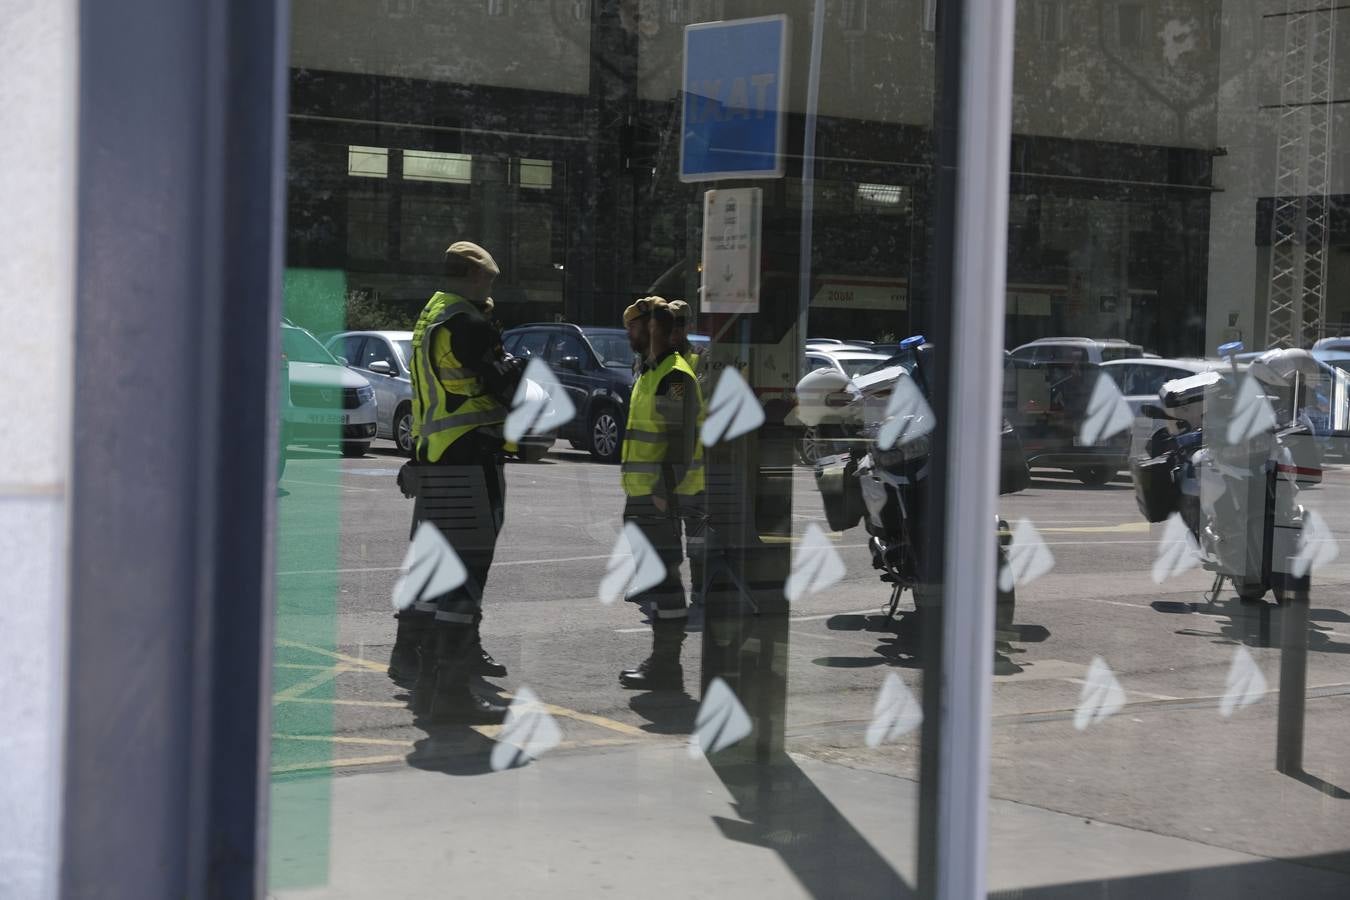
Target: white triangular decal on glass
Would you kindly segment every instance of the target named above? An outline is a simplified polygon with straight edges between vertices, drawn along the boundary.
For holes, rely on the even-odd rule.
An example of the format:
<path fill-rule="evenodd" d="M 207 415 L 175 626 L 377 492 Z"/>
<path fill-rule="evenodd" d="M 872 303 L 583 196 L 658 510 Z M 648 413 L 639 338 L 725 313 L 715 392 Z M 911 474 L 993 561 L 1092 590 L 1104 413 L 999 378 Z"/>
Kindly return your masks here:
<path fill-rule="evenodd" d="M 439 529 L 429 522 L 423 520 L 416 532 L 403 561 L 402 574 L 394 586 L 393 603 L 396 609 L 404 610 L 418 601 L 428 601 L 461 587 L 467 579 L 467 571 L 459 557 Z"/>
<path fill-rule="evenodd" d="M 1080 701 L 1074 717 L 1074 725 L 1080 732 L 1092 725 L 1099 723 L 1122 709 L 1126 700 L 1126 693 L 1109 667 L 1101 657 L 1094 657 L 1090 665 L 1085 682 L 1080 693 Z"/>
<path fill-rule="evenodd" d="M 1162 538 L 1159 542 L 1157 556 L 1152 568 L 1152 576 L 1155 583 L 1160 584 L 1200 565 L 1200 550 L 1195 538 L 1178 513 L 1173 513 L 1167 520 Z"/>
<path fill-rule="evenodd" d="M 1128 405 L 1112 378 L 1102 371 L 1098 375 L 1079 434 L 1079 444 L 1086 446 L 1097 445 L 1115 435 L 1132 427 L 1134 419 Z"/>
<path fill-rule="evenodd" d="M 1227 424 L 1226 435 L 1228 444 L 1239 444 L 1250 440 L 1260 434 L 1273 430 L 1277 424 L 1275 413 L 1263 389 L 1255 377 L 1247 375 L 1243 380 L 1234 403 L 1230 420 Z"/>
<path fill-rule="evenodd" d="M 1238 645 L 1227 676 L 1226 691 L 1221 701 L 1220 710 L 1222 716 L 1229 717 L 1237 710 L 1260 700 L 1268 690 L 1267 682 L 1261 670 L 1245 646 Z"/>
<path fill-rule="evenodd" d="M 887 450 L 929 434 L 935 427 L 936 422 L 934 413 L 912 377 L 902 374 L 896 380 L 888 401 L 882 425 L 878 433 L 877 443 L 880 449 Z"/>
<path fill-rule="evenodd" d="M 549 367 L 537 356 L 530 360 L 514 395 L 511 410 L 506 419 L 503 430 L 506 441 L 517 442 L 527 434 L 541 435 L 556 430 L 576 416 L 575 406 L 562 385 Z"/>
<path fill-rule="evenodd" d="M 523 765 L 556 747 L 562 741 L 562 732 L 555 719 L 544 707 L 538 696 L 529 687 L 521 686 L 516 693 L 508 709 L 502 729 L 490 754 L 490 766 L 495 772 Z"/>
<path fill-rule="evenodd" d="M 599 589 L 599 600 L 607 605 L 650 589 L 661 583 L 666 578 L 666 568 L 655 549 L 637 525 L 631 521 L 626 523 L 615 544 L 607 564 L 607 570 Z"/>
<path fill-rule="evenodd" d="M 1291 573 L 1299 578 L 1305 577 L 1317 568 L 1334 561 L 1339 555 L 1338 543 L 1323 517 L 1315 510 L 1306 510 L 1298 542 L 1299 549 L 1297 555 L 1292 558 Z"/>
<path fill-rule="evenodd" d="M 785 583 L 784 594 L 790 603 L 795 603 L 807 595 L 821 592 L 841 581 L 846 574 L 846 566 L 827 534 L 814 522 L 808 525 L 799 545 L 793 551 L 792 570 Z"/>
<path fill-rule="evenodd" d="M 746 710 L 728 684 L 721 677 L 715 677 L 709 685 L 697 714 L 694 731 L 689 740 L 688 751 L 692 758 L 715 753 L 735 744 L 751 734 L 753 724 Z"/>
<path fill-rule="evenodd" d="M 999 575 L 999 589 L 1005 593 L 1013 590 L 1014 586 L 1031 582 L 1052 570 L 1055 563 L 1054 556 L 1036 528 L 1027 518 L 1019 520 L 1013 531 L 1011 543 L 1007 550 L 1007 561 L 1001 568 Z"/>
<path fill-rule="evenodd" d="M 729 441 L 758 429 L 765 421 L 764 412 L 753 390 L 736 369 L 728 367 L 723 370 L 712 395 L 701 433 L 701 440 L 704 445 L 710 447 L 720 442 Z"/>
<path fill-rule="evenodd" d="M 895 740 L 912 731 L 922 723 L 923 717 L 921 705 L 898 675 L 892 671 L 886 678 L 874 707 L 873 718 L 866 731 L 865 742 L 870 749 Z"/>

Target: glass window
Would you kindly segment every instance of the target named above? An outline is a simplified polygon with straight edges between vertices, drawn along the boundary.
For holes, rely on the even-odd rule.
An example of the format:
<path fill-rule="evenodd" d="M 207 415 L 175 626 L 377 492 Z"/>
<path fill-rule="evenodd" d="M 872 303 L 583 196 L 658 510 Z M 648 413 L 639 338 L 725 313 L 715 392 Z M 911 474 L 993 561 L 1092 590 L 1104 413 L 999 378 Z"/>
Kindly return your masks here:
<path fill-rule="evenodd" d="M 542 355 L 550 337 L 550 333 L 542 330 L 533 330 L 520 333 L 514 336 L 515 342 L 515 348 L 512 352 L 519 356 L 528 357 L 538 355 Z"/>
<path fill-rule="evenodd" d="M 402 154 L 403 176 L 407 180 L 451 183 L 458 184 L 471 184 L 473 179 L 473 159 L 471 155 L 418 150 L 403 150 Z"/>
<path fill-rule="evenodd" d="M 361 357 L 361 367 L 368 369 L 371 363 L 378 361 L 384 361 L 396 374 L 399 370 L 398 362 L 391 347 L 387 341 L 382 338 L 372 336 L 367 339 L 364 346 L 364 351 Z"/>
<path fill-rule="evenodd" d="M 350 146 L 348 150 L 348 175 L 362 177 L 369 177 L 382 178 L 387 177 L 389 152 L 387 148 L 376 147 Z"/>
<path fill-rule="evenodd" d="M 593 331 L 587 334 L 587 339 L 603 365 L 609 366 L 630 367 L 635 354 L 626 335 L 620 332 L 597 332 Z"/>
<path fill-rule="evenodd" d="M 547 361 L 551 364 L 559 363 L 563 358 L 572 357 L 578 359 L 584 367 L 589 361 L 589 354 L 580 335 L 565 332 L 556 336 L 553 342 L 549 345 Z"/>
<path fill-rule="evenodd" d="M 282 330 L 283 340 L 283 351 L 291 362 L 336 364 L 336 360 L 310 333 L 302 329 L 284 326 Z"/>
<path fill-rule="evenodd" d="M 1316 736 L 1338 713 L 1313 698 L 1339 680 L 1339 648 L 1323 633 L 1319 610 L 1341 609 L 1348 600 L 1331 563 L 1311 550 L 1314 534 L 1342 541 L 1347 523 L 1329 510 L 1336 480 L 1322 452 L 1336 446 L 1333 404 L 1300 408 L 1290 388 L 1301 366 L 1316 381 L 1302 350 L 1337 327 L 1350 274 L 1337 263 L 1342 224 L 1332 212 L 1348 184 L 1325 135 L 1342 118 L 1344 21 L 1325 4 L 1114 2 L 1020 4 L 1013 79 L 1013 127 L 1005 347 L 1068 336 L 1098 340 L 1104 366 L 1116 390 L 1052 364 L 1047 405 L 1043 385 L 1017 378 L 1012 423 L 1030 472 L 1028 488 L 1000 498 L 1000 516 L 1013 526 L 1006 575 L 1022 598 L 994 668 L 991 769 L 989 890 L 1093 897 L 1139 888 L 1170 898 L 1206 895 L 1208 878 L 1238 878 L 1251 896 L 1264 866 L 1306 866 L 1316 854 L 1344 855 L 1348 840 L 1326 798 L 1333 763 Z M 1248 856 L 1169 867 L 1144 848 L 1113 843 L 1108 865 L 1062 862 L 1065 835 L 1008 830 L 1015 806 L 1072 813 L 1077 825 Z M 1171 419 L 1139 425 L 1119 394 L 1166 407 Z M 1043 52 L 1057 6 L 1069 22 L 1052 57 Z M 1303 889 L 1311 895 L 1347 889 L 1342 871 Z M 1217 359 L 1219 344 L 1244 343 L 1236 367 Z M 1161 777 L 1148 748 L 1166 744 L 1170 771 Z M 1180 377 L 1194 387 L 1158 398 L 1162 385 Z M 1209 376 L 1190 379 L 1199 358 L 1217 362 Z M 1047 298 L 1028 316 L 1021 297 L 1034 292 Z M 1201 786 L 1212 776 L 1232 788 L 1216 792 Z M 1243 768 L 1241 784 L 1216 772 Z M 1021 654 L 1016 638 L 1037 637 Z"/>

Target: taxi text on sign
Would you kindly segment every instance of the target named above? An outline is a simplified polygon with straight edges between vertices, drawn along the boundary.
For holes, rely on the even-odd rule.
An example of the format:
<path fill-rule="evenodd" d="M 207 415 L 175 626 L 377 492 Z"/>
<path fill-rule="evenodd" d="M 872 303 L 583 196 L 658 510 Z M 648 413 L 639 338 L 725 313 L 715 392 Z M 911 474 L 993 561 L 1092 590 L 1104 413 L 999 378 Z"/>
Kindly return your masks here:
<path fill-rule="evenodd" d="M 736 178 L 777 178 L 784 174 L 783 154 L 789 25 L 786 15 L 690 25 L 685 30 L 683 87 L 684 91 L 680 176 L 682 181 L 694 182 Z"/>

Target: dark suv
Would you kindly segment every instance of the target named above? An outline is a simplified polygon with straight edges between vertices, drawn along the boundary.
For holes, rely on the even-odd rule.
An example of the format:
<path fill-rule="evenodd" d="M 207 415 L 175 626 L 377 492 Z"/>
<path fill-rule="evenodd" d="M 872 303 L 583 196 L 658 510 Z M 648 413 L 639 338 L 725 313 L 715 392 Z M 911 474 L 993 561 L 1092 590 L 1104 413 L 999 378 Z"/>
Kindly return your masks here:
<path fill-rule="evenodd" d="M 618 461 L 634 378 L 632 366 L 634 358 L 625 330 L 618 328 L 580 326 L 567 323 L 540 323 L 520 326 L 505 331 L 502 336 L 503 346 L 512 355 L 525 358 L 539 357 L 550 367 L 570 396 L 577 410 L 576 416 L 559 430 L 559 437 L 567 439 L 574 448 L 586 450 L 601 460 Z"/>

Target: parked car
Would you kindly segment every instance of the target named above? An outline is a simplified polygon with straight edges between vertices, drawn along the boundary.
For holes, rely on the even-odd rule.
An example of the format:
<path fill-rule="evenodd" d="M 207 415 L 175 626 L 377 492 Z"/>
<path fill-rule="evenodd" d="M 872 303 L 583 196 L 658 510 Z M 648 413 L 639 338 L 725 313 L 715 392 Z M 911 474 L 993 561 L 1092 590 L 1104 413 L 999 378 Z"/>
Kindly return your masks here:
<path fill-rule="evenodd" d="M 821 369 L 830 369 L 851 379 L 871 371 L 886 363 L 890 357 L 884 353 L 880 353 L 848 344 L 808 344 L 804 352 L 800 372 L 802 376 Z M 798 442 L 797 453 L 799 460 L 804 464 L 813 465 L 823 456 L 842 451 L 848 445 L 837 437 L 830 436 L 829 429 L 820 430 L 813 426 L 806 426 Z"/>
<path fill-rule="evenodd" d="M 1098 365 L 1079 359 L 1071 361 L 1033 361 L 1017 357 L 1015 351 L 1005 359 L 1003 403 L 1005 417 L 1017 431 L 1030 469 L 1065 469 L 1074 473 L 1082 483 L 1091 486 L 1105 485 L 1127 466 L 1132 437 L 1129 429 L 1086 445 L 1080 438 L 1097 378 L 1110 377 Z"/>
<path fill-rule="evenodd" d="M 569 441 L 574 448 L 586 450 L 598 459 L 613 462 L 619 458 L 634 377 L 633 368 L 634 355 L 624 329 L 559 323 L 535 323 L 510 329 L 503 333 L 503 347 L 513 355 L 525 358 L 537 357 L 547 363 L 572 400 L 576 410 L 576 416 L 560 429 L 558 436 Z"/>
<path fill-rule="evenodd" d="M 377 409 L 374 390 L 366 379 L 348 368 L 336 358 L 307 330 L 292 325 L 282 324 L 282 343 L 287 365 L 289 389 L 285 392 L 283 414 L 283 440 L 288 443 L 323 446 L 339 445 L 344 456 L 357 457 L 364 455 L 376 433 Z"/>
<path fill-rule="evenodd" d="M 1019 361 L 1038 363 L 1055 362 L 1071 363 L 1076 361 L 1097 364 L 1110 360 L 1130 358 L 1140 358 L 1146 356 L 1142 347 L 1121 339 L 1099 339 L 1080 337 L 1044 337 L 1022 345 L 1011 351 L 1012 358 Z"/>
<path fill-rule="evenodd" d="M 412 354 L 412 333 L 407 331 L 353 331 L 339 333 L 327 339 L 327 347 L 331 353 L 345 359 L 348 366 L 357 371 L 368 380 L 374 390 L 377 404 L 377 437 L 393 440 L 401 453 L 412 455 L 412 389 L 410 369 Z"/>

